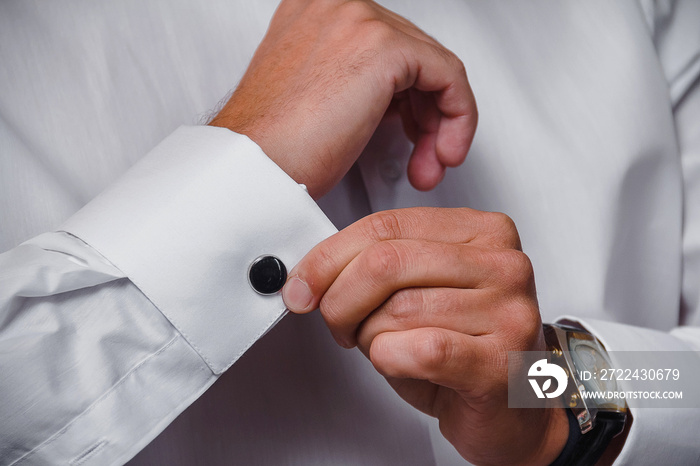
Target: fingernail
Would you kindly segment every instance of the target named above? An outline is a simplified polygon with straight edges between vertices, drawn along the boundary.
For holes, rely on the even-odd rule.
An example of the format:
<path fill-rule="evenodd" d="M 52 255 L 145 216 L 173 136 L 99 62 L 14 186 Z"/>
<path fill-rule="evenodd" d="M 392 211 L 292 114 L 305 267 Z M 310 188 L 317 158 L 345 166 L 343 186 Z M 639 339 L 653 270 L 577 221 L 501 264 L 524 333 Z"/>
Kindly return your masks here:
<path fill-rule="evenodd" d="M 346 349 L 351 349 L 355 347 L 356 345 L 344 338 L 340 338 L 336 340 L 338 344 L 342 347 Z"/>
<path fill-rule="evenodd" d="M 292 277 L 285 285 L 282 292 L 283 299 L 287 308 L 291 311 L 306 311 L 311 304 L 313 296 L 306 283 L 297 277 Z"/>

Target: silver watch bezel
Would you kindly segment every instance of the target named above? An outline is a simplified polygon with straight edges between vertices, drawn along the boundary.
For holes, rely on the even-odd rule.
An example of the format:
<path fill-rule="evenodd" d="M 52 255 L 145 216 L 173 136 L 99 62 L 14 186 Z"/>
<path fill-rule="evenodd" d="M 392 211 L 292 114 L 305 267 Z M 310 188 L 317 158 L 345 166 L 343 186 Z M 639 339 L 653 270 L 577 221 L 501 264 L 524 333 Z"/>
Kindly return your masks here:
<path fill-rule="evenodd" d="M 609 400 L 603 403 L 597 403 L 592 399 L 584 399 L 581 394 L 585 387 L 584 383 L 580 380 L 570 350 L 570 341 L 574 339 L 580 341 L 584 341 L 600 353 L 601 357 L 612 367 L 607 351 L 604 346 L 596 337 L 582 329 L 556 324 L 544 324 L 543 328 L 547 349 L 551 354 L 553 362 L 564 368 L 570 381 L 564 393 L 564 402 L 567 408 L 571 409 L 577 420 L 582 433 L 584 434 L 592 430 L 595 425 L 596 417 L 603 404 L 606 411 L 612 411 L 626 413 L 627 409 L 626 404 L 621 405 L 617 402 Z"/>

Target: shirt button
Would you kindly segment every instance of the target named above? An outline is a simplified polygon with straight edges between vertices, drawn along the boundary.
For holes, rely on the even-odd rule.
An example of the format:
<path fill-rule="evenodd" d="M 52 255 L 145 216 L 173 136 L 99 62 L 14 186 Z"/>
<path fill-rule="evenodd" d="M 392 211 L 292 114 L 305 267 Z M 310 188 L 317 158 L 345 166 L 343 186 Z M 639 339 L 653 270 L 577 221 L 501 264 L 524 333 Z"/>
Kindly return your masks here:
<path fill-rule="evenodd" d="M 390 184 L 396 183 L 401 177 L 403 172 L 400 164 L 397 160 L 393 159 L 386 159 L 381 161 L 379 166 L 379 170 L 381 178 L 383 179 L 385 183 Z"/>
<path fill-rule="evenodd" d="M 264 295 L 273 294 L 281 290 L 285 283 L 287 278 L 287 271 L 285 265 L 279 258 L 269 255 L 257 257 L 250 266 L 248 273 L 249 282 L 252 288 L 257 292 Z"/>

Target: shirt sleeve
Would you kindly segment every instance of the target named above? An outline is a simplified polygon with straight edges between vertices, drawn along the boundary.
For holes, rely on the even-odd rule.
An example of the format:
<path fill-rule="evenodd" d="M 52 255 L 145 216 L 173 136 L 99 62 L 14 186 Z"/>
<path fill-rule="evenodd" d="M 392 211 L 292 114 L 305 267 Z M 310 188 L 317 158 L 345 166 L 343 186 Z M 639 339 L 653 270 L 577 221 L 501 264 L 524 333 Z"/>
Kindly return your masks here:
<path fill-rule="evenodd" d="M 172 134 L 113 185 L 72 217 L 56 232 L 44 234 L 0 255 L 0 415 L 0 464 L 121 464 L 135 455 L 201 394 L 286 312 L 280 295 L 258 295 L 247 281 L 248 266 L 260 255 L 275 255 L 290 268 L 315 244 L 337 231 L 301 186 L 296 184 L 248 138 L 217 127 L 182 127 Z"/>

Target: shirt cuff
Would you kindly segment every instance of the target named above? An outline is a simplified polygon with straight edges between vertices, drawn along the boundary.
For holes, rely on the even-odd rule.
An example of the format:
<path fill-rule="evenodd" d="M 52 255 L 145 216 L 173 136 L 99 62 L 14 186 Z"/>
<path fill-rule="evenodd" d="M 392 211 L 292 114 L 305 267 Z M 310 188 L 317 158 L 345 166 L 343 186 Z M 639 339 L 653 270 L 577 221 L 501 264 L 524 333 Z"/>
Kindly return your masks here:
<path fill-rule="evenodd" d="M 98 251 L 123 272 L 166 317 L 203 359 L 215 375 L 227 369 L 258 339 L 284 315 L 285 308 L 280 294 L 260 295 L 250 287 L 247 276 L 249 265 L 260 255 L 277 255 L 289 270 L 316 244 L 337 231 L 304 189 L 290 178 L 248 138 L 225 129 L 210 127 L 181 127 L 154 149 L 117 182 L 68 220 L 60 229 L 76 236 Z"/>
<path fill-rule="evenodd" d="M 697 433 L 700 429 L 700 410 L 692 408 L 649 408 L 635 407 L 635 399 L 629 399 L 628 404 L 633 419 L 630 431 L 621 452 L 615 462 L 616 465 L 662 464 L 694 464 L 698 461 L 697 444 Z M 651 329 L 592 319 L 583 319 L 568 316 L 558 320 L 572 321 L 577 323 L 597 337 L 609 352 L 622 351 L 694 351 L 692 347 L 671 334 Z M 636 390 L 634 380 L 618 382 L 623 390 L 630 391 Z"/>

